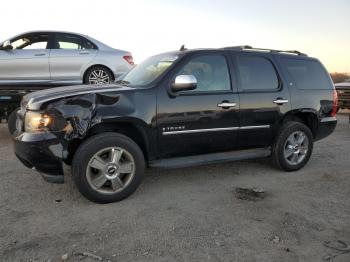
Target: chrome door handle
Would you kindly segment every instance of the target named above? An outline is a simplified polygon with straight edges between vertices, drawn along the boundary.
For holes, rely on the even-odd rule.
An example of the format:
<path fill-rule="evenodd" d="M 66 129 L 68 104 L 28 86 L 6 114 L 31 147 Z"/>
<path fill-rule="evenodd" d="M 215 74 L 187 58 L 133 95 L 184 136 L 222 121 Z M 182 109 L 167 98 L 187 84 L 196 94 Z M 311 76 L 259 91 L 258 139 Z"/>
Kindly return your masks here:
<path fill-rule="evenodd" d="M 34 56 L 45 56 L 47 54 L 45 53 L 38 53 L 34 54 Z"/>
<path fill-rule="evenodd" d="M 87 51 L 81 51 L 80 54 L 89 54 L 89 52 Z"/>
<path fill-rule="evenodd" d="M 286 99 L 277 99 L 273 101 L 274 103 L 279 105 L 280 104 L 284 104 L 290 102 Z"/>
<path fill-rule="evenodd" d="M 216 106 L 220 107 L 225 108 L 235 107 L 236 105 L 236 103 L 223 102 L 221 103 L 220 103 Z"/>

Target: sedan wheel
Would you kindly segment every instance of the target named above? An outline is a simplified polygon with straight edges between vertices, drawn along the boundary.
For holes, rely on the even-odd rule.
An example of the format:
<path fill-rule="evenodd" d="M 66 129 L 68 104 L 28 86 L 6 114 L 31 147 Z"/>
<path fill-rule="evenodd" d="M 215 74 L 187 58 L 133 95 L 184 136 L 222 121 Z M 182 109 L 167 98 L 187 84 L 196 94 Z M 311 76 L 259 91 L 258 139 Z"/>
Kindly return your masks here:
<path fill-rule="evenodd" d="M 111 83 L 111 79 L 109 73 L 102 69 L 97 69 L 92 71 L 91 71 L 88 78 L 89 84 L 99 85 L 103 84 L 107 84 Z"/>

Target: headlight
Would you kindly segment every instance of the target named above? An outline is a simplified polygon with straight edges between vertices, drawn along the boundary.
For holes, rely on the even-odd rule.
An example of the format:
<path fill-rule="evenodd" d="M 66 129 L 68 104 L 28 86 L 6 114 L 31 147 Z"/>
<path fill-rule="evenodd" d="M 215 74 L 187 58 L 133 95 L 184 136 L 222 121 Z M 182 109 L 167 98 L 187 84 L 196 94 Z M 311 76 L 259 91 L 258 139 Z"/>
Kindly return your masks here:
<path fill-rule="evenodd" d="M 42 132 L 48 130 L 49 125 L 52 123 L 52 119 L 50 116 L 40 112 L 36 112 L 28 111 L 25 116 L 25 131 L 28 132 Z"/>

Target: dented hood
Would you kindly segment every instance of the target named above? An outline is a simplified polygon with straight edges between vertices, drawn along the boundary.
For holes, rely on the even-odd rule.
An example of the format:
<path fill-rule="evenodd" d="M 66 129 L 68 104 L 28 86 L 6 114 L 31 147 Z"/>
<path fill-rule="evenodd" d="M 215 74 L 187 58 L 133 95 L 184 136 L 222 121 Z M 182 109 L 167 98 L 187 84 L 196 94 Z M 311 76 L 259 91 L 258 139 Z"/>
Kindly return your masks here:
<path fill-rule="evenodd" d="M 90 85 L 84 85 L 68 86 L 53 88 L 48 89 L 30 93 L 24 96 L 21 103 L 21 107 L 30 110 L 39 110 L 44 103 L 58 99 L 62 98 L 91 93 L 101 93 L 117 91 L 136 90 L 136 88 L 127 87 L 115 84 L 111 84 L 107 85 L 100 85 L 96 86 Z"/>

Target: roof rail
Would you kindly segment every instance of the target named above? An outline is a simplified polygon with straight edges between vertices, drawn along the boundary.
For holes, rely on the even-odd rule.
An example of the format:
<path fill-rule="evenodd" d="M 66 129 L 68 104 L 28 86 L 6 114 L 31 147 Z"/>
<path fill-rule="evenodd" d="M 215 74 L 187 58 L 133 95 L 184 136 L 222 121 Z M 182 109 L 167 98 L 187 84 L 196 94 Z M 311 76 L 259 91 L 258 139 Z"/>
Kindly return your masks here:
<path fill-rule="evenodd" d="M 223 49 L 235 50 L 239 50 L 244 51 L 242 50 L 260 51 L 264 51 L 274 53 L 283 53 L 294 54 L 300 56 L 307 56 L 306 54 L 296 50 L 279 50 L 263 48 L 255 48 L 251 46 L 247 45 L 244 45 L 240 46 L 224 47 Z"/>

